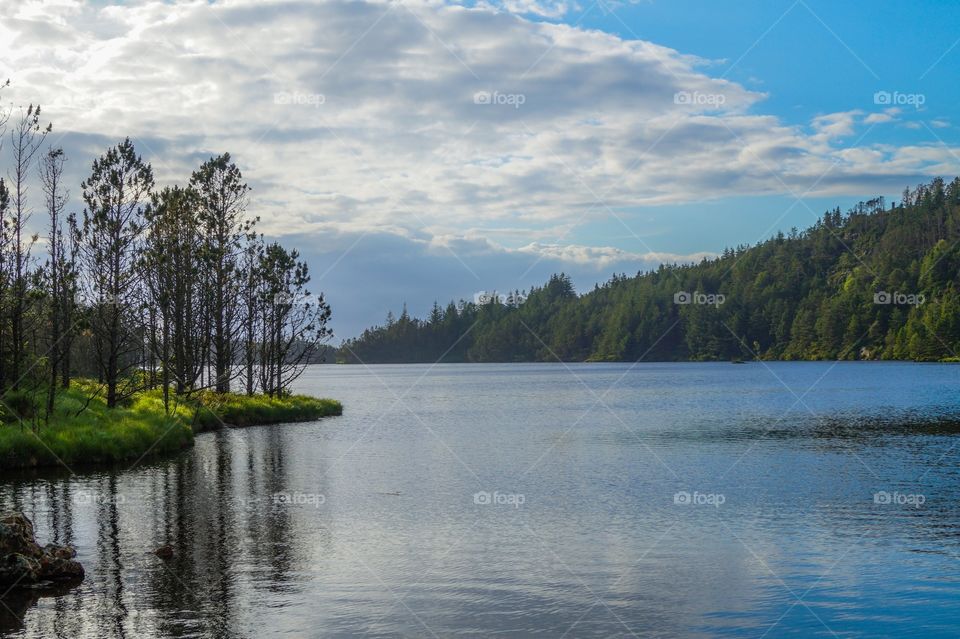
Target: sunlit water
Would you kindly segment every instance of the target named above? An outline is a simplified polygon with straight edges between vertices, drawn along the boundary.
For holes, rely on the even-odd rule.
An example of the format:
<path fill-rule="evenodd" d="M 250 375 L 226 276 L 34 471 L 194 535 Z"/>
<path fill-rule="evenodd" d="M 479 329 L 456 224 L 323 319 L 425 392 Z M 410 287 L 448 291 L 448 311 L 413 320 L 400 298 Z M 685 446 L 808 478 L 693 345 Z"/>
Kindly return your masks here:
<path fill-rule="evenodd" d="M 520 636 L 954 637 L 960 633 L 960 433 L 950 420 L 960 418 L 960 366 L 844 363 L 716 364 L 345 366 L 311 367 L 296 390 L 343 400 L 344 416 L 311 423 L 221 431 L 198 436 L 195 448 L 176 458 L 112 472 L 49 473 L 0 479 L 0 507 L 23 509 L 34 518 L 41 542 L 74 543 L 89 576 L 78 589 L 29 603 L 17 637 L 383 637 Z M 165 563 L 151 552 L 167 542 L 175 547 L 176 557 Z"/>

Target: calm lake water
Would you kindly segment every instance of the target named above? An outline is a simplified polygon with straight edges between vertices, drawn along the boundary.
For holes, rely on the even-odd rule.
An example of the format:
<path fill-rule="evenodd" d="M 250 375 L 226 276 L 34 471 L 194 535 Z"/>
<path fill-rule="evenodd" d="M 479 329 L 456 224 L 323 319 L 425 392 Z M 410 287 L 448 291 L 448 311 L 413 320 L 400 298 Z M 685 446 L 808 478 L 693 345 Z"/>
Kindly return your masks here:
<path fill-rule="evenodd" d="M 22 509 L 34 518 L 40 540 L 75 544 L 89 576 L 79 588 L 31 603 L 13 636 L 32 637 L 605 637 L 955 637 L 960 635 L 960 464 L 960 366 L 890 363 L 687 364 L 318 366 L 309 368 L 296 390 L 343 400 L 345 415 L 313 423 L 231 430 L 199 435 L 195 449 L 173 459 L 110 472 L 51 473 L 0 479 L 0 507 Z M 150 552 L 167 542 L 176 548 L 176 558 L 164 563 Z"/>

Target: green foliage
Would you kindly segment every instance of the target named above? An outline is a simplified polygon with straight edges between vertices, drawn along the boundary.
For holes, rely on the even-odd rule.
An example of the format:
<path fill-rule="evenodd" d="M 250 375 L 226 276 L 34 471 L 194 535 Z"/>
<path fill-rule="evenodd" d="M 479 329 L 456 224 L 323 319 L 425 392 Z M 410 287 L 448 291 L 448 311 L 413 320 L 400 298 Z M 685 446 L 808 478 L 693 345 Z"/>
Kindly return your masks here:
<path fill-rule="evenodd" d="M 0 418 L 5 422 L 11 422 L 18 423 L 22 420 L 29 420 L 35 417 L 39 410 L 39 402 L 36 395 L 25 390 L 11 390 L 4 394 L 2 404 L 0 404 Z"/>
<path fill-rule="evenodd" d="M 61 391 L 56 396 L 54 412 L 38 432 L 20 425 L 18 420 L 0 426 L 0 469 L 41 465 L 111 463 L 174 452 L 193 444 L 194 431 L 216 428 L 224 424 L 241 426 L 311 420 L 325 416 L 342 414 L 340 402 L 297 395 L 271 398 L 259 395 L 250 397 L 232 394 L 200 393 L 184 401 L 171 394 L 169 415 L 165 410 L 162 394 L 158 389 L 139 393 L 114 409 L 107 408 L 103 387 L 93 381 L 80 379 L 74 381 L 69 389 Z"/>
<path fill-rule="evenodd" d="M 835 208 L 806 231 L 781 234 L 752 246 L 726 250 L 720 257 L 692 265 L 665 266 L 631 277 L 616 275 L 603 285 L 577 297 L 566 275 L 554 275 L 545 287 L 532 289 L 525 303 L 514 307 L 493 303 L 481 306 L 466 301 L 435 309 L 427 320 L 412 319 L 406 313 L 343 344 L 337 359 L 345 362 L 584 361 L 787 359 L 792 360 L 880 359 L 942 360 L 960 355 L 960 177 L 947 184 L 940 178 L 905 193 L 903 201 L 888 208 L 882 198 L 859 204 L 845 215 Z M 673 303 L 679 291 L 723 294 L 723 305 Z M 922 304 L 875 303 L 874 294 L 882 292 L 922 296 Z"/>
<path fill-rule="evenodd" d="M 320 399 L 302 395 L 291 395 L 276 397 L 261 395 L 248 396 L 244 395 L 205 392 L 198 395 L 197 399 L 199 407 L 196 417 L 196 429 L 201 430 L 215 429 L 224 425 L 239 426 L 262 425 L 306 421 L 342 414 L 342 405 L 337 401 L 329 399 Z"/>
<path fill-rule="evenodd" d="M 95 463 L 107 463 L 136 459 L 142 456 L 167 453 L 192 445 L 193 433 L 189 425 L 193 413 L 185 407 L 170 415 L 165 414 L 162 403 L 151 397 L 134 397 L 127 407 L 108 409 L 101 393 L 91 399 L 97 388 L 95 384 L 80 381 L 57 395 L 54 410 L 48 422 L 40 428 L 38 433 L 15 424 L 0 426 L 0 467 L 7 468 L 40 465 Z"/>

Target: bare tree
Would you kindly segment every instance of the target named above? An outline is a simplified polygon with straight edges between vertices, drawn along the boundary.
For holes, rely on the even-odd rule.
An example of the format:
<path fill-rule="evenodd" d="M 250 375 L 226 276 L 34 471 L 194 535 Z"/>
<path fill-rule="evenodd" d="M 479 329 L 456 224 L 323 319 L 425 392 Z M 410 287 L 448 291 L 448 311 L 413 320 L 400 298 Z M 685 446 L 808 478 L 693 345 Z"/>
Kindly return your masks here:
<path fill-rule="evenodd" d="M 245 389 L 248 396 L 254 395 L 257 384 L 257 377 L 255 370 L 257 359 L 257 352 L 256 348 L 260 314 L 262 303 L 262 293 L 260 283 L 261 272 L 260 267 L 264 252 L 263 237 L 251 233 L 244 248 L 241 268 L 244 284 L 242 293 L 243 305 L 243 331 L 244 347 L 243 358 Z"/>
<path fill-rule="evenodd" d="M 149 210 L 151 193 L 154 183 L 152 168 L 138 156 L 131 141 L 127 138 L 94 161 L 90 177 L 82 183 L 85 205 L 80 256 L 84 270 L 84 284 L 91 307 L 90 323 L 96 349 L 97 363 L 101 380 L 107 387 L 106 403 L 111 408 L 138 389 L 138 385 L 127 375 L 137 363 L 136 355 L 142 346 L 140 294 L 141 272 L 136 266 L 141 232 L 144 226 L 144 214 Z"/>
<path fill-rule="evenodd" d="M 5 313 L 9 274 L 8 276 L 6 261 L 2 256 L 5 252 L 7 241 L 7 234 L 6 230 L 10 203 L 10 195 L 9 190 L 3 178 L 0 178 L 0 320 L 4 319 Z M 7 369 L 6 345 L 9 340 L 8 332 L 5 326 L 6 322 L 0 321 L 0 392 L 6 389 L 8 376 Z"/>
<path fill-rule="evenodd" d="M 0 151 L 3 151 L 4 142 L 4 138 L 6 131 L 6 125 L 9 120 L 10 114 L 10 110 L 8 109 L 0 108 Z M 0 91 L 10 85 L 10 80 L 8 79 L 0 83 Z M 3 178 L 0 176 L 0 184 L 3 184 Z"/>
<path fill-rule="evenodd" d="M 202 270 L 202 261 L 199 252 L 201 241 L 197 211 L 198 201 L 195 191 L 174 187 L 165 189 L 154 198 L 153 206 L 146 216 L 147 228 L 141 263 L 148 305 L 156 310 L 158 323 L 157 331 L 151 336 L 152 350 L 161 362 L 161 380 L 166 406 L 169 401 L 169 389 L 172 380 L 178 396 L 194 389 L 203 366 L 209 340 L 204 324 L 199 319 L 204 316 L 206 297 L 198 284 Z"/>
<path fill-rule="evenodd" d="M 280 396 L 289 393 L 290 386 L 303 372 L 311 356 L 322 343 L 332 335 L 327 325 L 332 313 L 322 294 L 312 299 L 306 287 L 310 279 L 307 264 L 298 261 L 299 255 L 295 250 L 288 251 L 278 244 L 274 243 L 267 246 L 263 254 L 259 271 L 264 300 L 261 317 L 260 362 L 260 381 L 263 392 L 271 396 Z"/>
<path fill-rule="evenodd" d="M 63 389 L 69 388 L 70 384 L 73 346 L 77 335 L 78 313 L 80 308 L 79 293 L 79 285 L 78 258 L 80 247 L 81 234 L 76 215 L 71 212 L 67 217 L 67 241 L 61 241 L 62 268 L 61 273 L 61 321 L 66 328 L 61 337 L 60 384 Z"/>
<path fill-rule="evenodd" d="M 27 227 L 31 214 L 27 201 L 28 181 L 35 159 L 52 127 L 40 125 L 40 106 L 30 105 L 25 112 L 21 108 L 20 117 L 11 130 L 11 141 L 13 165 L 10 177 L 12 190 L 11 213 L 8 230 L 9 244 L 5 257 L 9 262 L 7 270 L 9 281 L 7 310 L 9 317 L 10 339 L 10 388 L 17 389 L 25 366 L 24 360 L 27 346 L 25 321 L 29 310 L 29 285 L 32 248 L 39 236 L 27 234 Z"/>
<path fill-rule="evenodd" d="M 212 356 L 214 360 L 214 386 L 217 392 L 230 392 L 230 382 L 236 373 L 233 366 L 235 346 L 241 329 L 240 300 L 242 282 L 238 276 L 238 265 L 244 239 L 255 222 L 246 218 L 249 187 L 243 181 L 241 172 L 227 152 L 204 163 L 191 177 L 190 186 L 198 195 L 201 232 L 204 239 L 203 252 L 206 268 L 205 284 L 208 290 Z"/>
<path fill-rule="evenodd" d="M 0 256 L 7 250 L 7 217 L 10 207 L 10 189 L 1 175 L 0 178 Z M 2 323 L 0 323 L 0 393 L 7 387 L 6 345 L 7 341 L 6 331 Z M 7 282 L 9 278 L 5 261 L 0 257 L 0 318 L 2 318 L 4 306 L 6 300 Z M 0 151 L 3 151 L 3 145 L 7 128 L 7 123 L 10 119 L 10 110 L 0 108 Z M 0 84 L 0 90 L 10 86 L 10 79 Z"/>
<path fill-rule="evenodd" d="M 258 219 L 247 216 L 249 189 L 228 153 L 212 158 L 191 175 L 190 187 L 169 187 L 154 195 L 154 174 L 128 138 L 93 161 L 89 177 L 82 182 L 83 216 L 66 212 L 69 193 L 63 182 L 67 157 L 61 148 L 41 150 L 51 129 L 40 125 L 40 108 L 32 105 L 23 110 L 11 131 L 8 111 L 0 110 L 0 148 L 12 151 L 13 165 L 0 183 L 0 393 L 36 420 L 43 414 L 31 393 L 41 386 L 46 389 L 43 405 L 48 420 L 53 413 L 58 387 L 68 388 L 72 373 L 99 377 L 107 405 L 112 408 L 141 389 L 161 386 L 169 411 L 171 391 L 179 397 L 208 386 L 229 393 L 231 381 L 243 377 L 246 392 L 285 395 L 320 343 L 328 338 L 329 305 L 306 290 L 310 277 L 297 252 L 264 242 L 253 230 Z M 37 268 L 33 254 L 39 235 L 29 234 L 28 182 L 34 169 L 44 196 L 48 258 Z M 49 367 L 29 366 L 30 356 Z"/>
<path fill-rule="evenodd" d="M 59 372 L 65 355 L 65 334 L 73 328 L 68 322 L 72 319 L 66 314 L 70 311 L 66 299 L 72 286 L 72 268 L 65 246 L 63 212 L 70 193 L 63 187 L 63 172 L 66 156 L 61 148 L 47 150 L 41 161 L 39 174 L 44 194 L 49 223 L 47 240 L 49 257 L 45 274 L 48 285 L 47 310 L 46 314 L 50 328 L 48 356 L 49 366 L 49 385 L 47 396 L 46 413 L 48 418 L 53 410 Z"/>

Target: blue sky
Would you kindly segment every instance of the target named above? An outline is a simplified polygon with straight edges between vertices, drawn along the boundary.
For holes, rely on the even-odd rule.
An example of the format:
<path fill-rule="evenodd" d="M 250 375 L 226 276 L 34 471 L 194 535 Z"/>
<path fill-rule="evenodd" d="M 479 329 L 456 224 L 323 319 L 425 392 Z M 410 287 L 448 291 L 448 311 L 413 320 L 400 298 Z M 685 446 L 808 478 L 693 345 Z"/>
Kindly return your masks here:
<path fill-rule="evenodd" d="M 269 0 L 79 2 L 34 0 L 0 6 L 0 74 L 13 80 L 0 99 L 15 106 L 40 101 L 70 159 L 71 180 L 78 186 L 94 157 L 127 135 L 153 164 L 160 185 L 184 181 L 195 166 L 211 155 L 229 150 L 254 188 L 251 209 L 266 234 L 298 247 L 310 264 L 316 286 L 332 301 L 336 335 L 349 338 L 404 305 L 422 315 L 433 302 L 470 297 L 478 290 L 528 288 L 562 269 L 584 290 L 618 272 L 634 273 L 667 262 L 697 260 L 733 245 L 756 242 L 780 230 L 809 227 L 824 210 L 880 195 L 893 199 L 909 184 L 960 174 L 958 87 L 960 5 L 947 1 L 879 2 L 664 0 L 606 3 L 565 0 L 506 0 L 453 4 L 428 0 L 332 2 Z"/>
<path fill-rule="evenodd" d="M 926 93 L 930 109 L 943 108 L 946 115 L 959 98 L 957 84 L 950 81 L 956 70 L 958 57 L 947 53 L 960 37 L 957 28 L 960 6 L 948 0 L 920 0 L 913 2 L 878 0 L 867 3 L 835 2 L 820 0 L 793 1 L 759 0 L 716 1 L 676 0 L 669 2 L 647 2 L 618 6 L 615 14 L 604 15 L 602 9 L 592 9 L 581 22 L 584 26 L 650 40 L 718 62 L 714 72 L 769 94 L 763 109 L 803 125 L 815 114 L 871 107 L 868 100 L 877 89 Z"/>
<path fill-rule="evenodd" d="M 812 0 L 799 1 L 743 0 L 673 0 L 617 4 L 613 13 L 588 3 L 566 15 L 562 21 L 631 38 L 646 39 L 717 62 L 709 74 L 731 79 L 768 95 L 756 110 L 777 115 L 781 120 L 805 127 L 817 115 L 855 109 L 874 110 L 873 93 L 880 91 L 923 94 L 926 99 L 923 109 L 905 109 L 903 125 L 892 127 L 875 127 L 861 141 L 894 145 L 936 143 L 957 146 L 960 100 L 960 83 L 955 82 L 960 64 L 960 4 L 946 0 L 921 0 L 917 2 L 886 0 L 859 3 Z M 676 220 L 676 224 L 665 224 L 660 239 L 650 240 L 663 250 L 682 253 L 757 241 L 776 219 L 795 203 L 795 197 L 732 197 L 718 201 L 646 209 L 650 220 Z M 869 193 L 803 199 L 816 214 L 835 206 L 847 209 Z M 805 206 L 795 205 L 775 227 L 779 230 L 809 226 L 816 216 Z M 931 130 L 915 123 L 938 118 L 954 126 Z M 900 190 L 875 193 L 895 200 Z M 689 233 L 675 234 L 666 229 L 687 228 Z"/>

